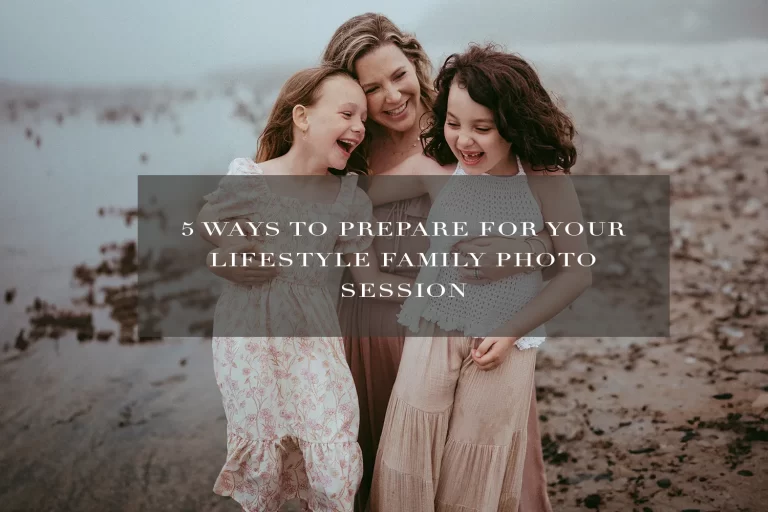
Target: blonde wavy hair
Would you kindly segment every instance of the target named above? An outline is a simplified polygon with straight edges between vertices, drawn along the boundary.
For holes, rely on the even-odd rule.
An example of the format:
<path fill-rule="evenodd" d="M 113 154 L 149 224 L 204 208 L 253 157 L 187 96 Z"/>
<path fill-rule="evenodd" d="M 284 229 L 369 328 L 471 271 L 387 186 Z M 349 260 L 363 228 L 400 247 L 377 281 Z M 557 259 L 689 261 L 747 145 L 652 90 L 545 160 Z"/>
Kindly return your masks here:
<path fill-rule="evenodd" d="M 356 78 L 355 67 L 357 60 L 374 50 L 389 43 L 398 47 L 414 66 L 420 89 L 420 99 L 428 112 L 432 112 L 434 101 L 434 93 L 431 82 L 432 65 L 423 47 L 413 35 L 402 31 L 386 16 L 374 13 L 366 13 L 351 18 L 341 25 L 333 35 L 325 50 L 322 58 L 323 64 L 345 69 Z"/>

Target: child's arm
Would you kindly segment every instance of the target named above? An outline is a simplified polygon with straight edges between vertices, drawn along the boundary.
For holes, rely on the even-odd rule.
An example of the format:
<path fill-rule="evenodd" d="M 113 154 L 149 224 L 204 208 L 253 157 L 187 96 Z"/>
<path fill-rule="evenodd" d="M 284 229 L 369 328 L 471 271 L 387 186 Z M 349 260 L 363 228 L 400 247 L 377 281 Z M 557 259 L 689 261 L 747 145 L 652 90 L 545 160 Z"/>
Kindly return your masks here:
<path fill-rule="evenodd" d="M 543 290 L 525 306 L 508 322 L 482 341 L 477 350 L 473 351 L 473 357 L 479 366 L 489 369 L 496 366 L 489 366 L 492 360 L 500 361 L 518 338 L 522 337 L 554 317 L 581 295 L 592 283 L 591 269 L 577 264 L 572 257 L 570 266 L 559 265 L 557 273 Z M 529 180 L 533 190 L 541 200 L 543 217 L 546 222 L 559 223 L 577 222 L 583 225 L 583 216 L 575 189 L 569 177 L 559 174 L 554 176 L 537 176 Z M 570 236 L 563 232 L 552 238 L 555 252 L 580 254 L 588 252 L 586 235 Z M 491 348 L 500 341 L 498 350 Z"/>
<path fill-rule="evenodd" d="M 367 266 L 355 266 L 356 259 L 355 254 L 344 254 L 345 260 L 351 265 L 350 270 L 356 285 L 356 293 L 361 292 L 360 283 L 371 283 L 376 297 L 382 300 L 397 302 L 404 302 L 407 297 L 398 297 L 398 287 L 402 284 L 406 285 L 410 289 L 415 281 L 414 279 L 393 274 L 387 273 L 381 271 L 377 255 L 371 244 L 365 251 L 360 251 L 360 254 L 367 254 L 366 258 Z M 391 296 L 383 295 L 379 292 L 381 284 L 390 284 L 392 292 Z"/>
<path fill-rule="evenodd" d="M 591 285 L 592 279 L 591 270 L 572 261 L 570 266 L 559 266 L 558 271 L 546 287 L 505 325 L 498 332 L 523 336 L 552 318 L 562 311 L 584 292 Z M 536 176 L 530 180 L 542 202 L 542 213 L 546 222 L 566 224 L 573 221 L 583 225 L 583 216 L 575 189 L 570 178 L 564 175 Z M 582 254 L 588 252 L 586 235 L 571 236 L 561 232 L 553 239 L 554 252 Z"/>
<path fill-rule="evenodd" d="M 548 321 L 562 311 L 584 292 L 592 284 L 592 274 L 590 268 L 581 266 L 572 257 L 569 266 L 559 265 L 557 273 L 539 295 L 532 300 L 503 328 L 503 332 L 510 333 L 522 336 Z M 569 176 L 561 175 L 535 176 L 529 180 L 541 199 L 543 219 L 553 224 L 575 222 L 583 225 L 584 221 L 577 194 Z M 555 253 L 573 253 L 577 255 L 588 252 L 586 235 L 570 236 L 561 230 L 558 235 L 552 238 Z"/>
<path fill-rule="evenodd" d="M 217 247 L 239 245 L 246 241 L 247 237 L 239 236 L 235 226 L 239 224 L 240 232 L 248 234 L 250 230 L 246 223 L 255 210 L 255 206 L 260 199 L 264 188 L 259 177 L 262 173 L 256 164 L 248 159 L 242 158 L 236 158 L 229 165 L 227 174 L 220 181 L 217 189 L 204 197 L 206 202 L 198 214 L 196 221 L 196 226 L 200 237 Z M 210 230 L 204 224 L 208 223 Z M 220 229 L 216 230 L 216 224 Z M 227 236 L 234 232 L 233 236 Z"/>
<path fill-rule="evenodd" d="M 199 213 L 196 220 L 197 230 L 200 236 L 206 241 L 217 247 L 223 247 L 235 245 L 239 245 L 246 241 L 247 237 L 239 236 L 235 226 L 239 225 L 241 232 L 247 235 L 250 229 L 246 223 L 247 219 L 244 218 L 220 219 L 215 210 L 209 203 L 206 203 Z M 218 225 L 219 230 L 215 229 L 215 225 Z M 233 233 L 232 237 L 227 235 Z M 204 224 L 208 222 L 208 227 Z"/>
<path fill-rule="evenodd" d="M 245 219 L 229 219 L 221 221 L 212 207 L 207 202 L 198 214 L 197 221 L 198 232 L 203 239 L 216 246 L 216 247 L 207 254 L 206 265 L 212 273 L 233 283 L 251 286 L 270 280 L 279 274 L 278 268 L 273 265 L 261 265 L 261 244 L 247 236 L 243 237 L 238 235 L 234 227 L 239 223 L 242 232 L 247 235 L 250 228 L 242 221 Z M 239 253 L 252 252 L 257 254 L 246 266 L 230 266 L 230 256 L 232 252 Z M 221 234 L 210 224 L 211 230 L 206 229 L 204 222 L 218 222 L 220 228 L 226 224 Z M 214 253 L 217 253 L 215 259 L 218 265 L 214 266 Z M 233 233 L 231 237 L 227 235 Z"/>
<path fill-rule="evenodd" d="M 279 269 L 275 265 L 274 258 L 269 254 L 265 259 L 265 265 L 261 266 L 261 247 L 254 241 L 240 241 L 236 243 L 216 248 L 210 251 L 207 256 L 206 265 L 212 273 L 233 283 L 248 286 L 256 286 L 272 279 L 280 273 Z M 231 253 L 239 254 L 246 253 L 255 253 L 246 266 L 241 265 L 242 257 L 236 257 L 237 266 L 231 266 Z"/>
<path fill-rule="evenodd" d="M 236 284 L 253 285 L 274 278 L 279 272 L 275 266 L 261 264 L 261 244 L 247 235 L 252 231 L 246 223 L 253 212 L 252 206 L 258 199 L 259 187 L 245 187 L 254 183 L 243 177 L 255 174 L 255 165 L 246 159 L 235 159 L 230 163 L 227 175 L 220 181 L 218 190 L 205 196 L 206 202 L 197 216 L 196 225 L 200 237 L 217 247 L 207 255 L 206 264 L 211 272 Z M 253 252 L 257 254 L 247 266 L 213 266 L 214 252 L 219 265 L 230 260 L 229 255 L 233 252 Z M 243 193 L 245 197 L 240 197 L 238 193 Z M 239 231 L 234 226 L 240 226 Z"/>

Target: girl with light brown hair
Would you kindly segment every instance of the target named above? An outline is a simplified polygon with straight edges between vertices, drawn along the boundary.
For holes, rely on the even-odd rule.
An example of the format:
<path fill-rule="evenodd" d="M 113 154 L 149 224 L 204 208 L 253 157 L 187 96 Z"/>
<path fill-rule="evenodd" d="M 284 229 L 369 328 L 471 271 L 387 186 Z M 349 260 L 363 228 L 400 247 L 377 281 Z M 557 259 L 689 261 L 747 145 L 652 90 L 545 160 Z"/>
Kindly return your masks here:
<path fill-rule="evenodd" d="M 213 365 L 227 420 L 227 459 L 214 485 L 214 493 L 234 498 L 247 512 L 277 512 L 286 503 L 299 501 L 304 509 L 326 512 L 351 511 L 362 474 L 361 451 L 357 443 L 359 414 L 355 385 L 343 354 L 344 349 L 333 297 L 326 287 L 329 269 L 322 265 L 292 265 L 281 267 L 280 276 L 268 282 L 247 277 L 226 283 L 215 308 L 213 334 Z M 286 227 L 291 222 L 311 223 L 321 218 L 328 229 L 323 235 L 298 238 L 287 227 L 272 235 L 258 237 L 263 251 L 269 254 L 295 253 L 300 250 L 323 254 L 342 253 L 349 262 L 369 248 L 373 236 L 343 233 L 342 222 L 372 221 L 372 206 L 367 196 L 357 185 L 357 175 L 349 160 L 364 146 L 367 105 L 364 93 L 348 72 L 337 68 L 322 67 L 299 71 L 282 87 L 260 139 L 256 162 L 248 158 L 234 159 L 216 191 L 208 195 L 199 218 L 220 222 L 247 223 L 276 222 Z M 214 257 L 243 245 L 242 237 L 216 235 L 208 264 L 215 265 Z M 397 276 L 380 273 L 377 267 L 354 266 L 353 276 L 361 282 L 377 282 L 383 275 L 388 283 L 397 282 Z"/>

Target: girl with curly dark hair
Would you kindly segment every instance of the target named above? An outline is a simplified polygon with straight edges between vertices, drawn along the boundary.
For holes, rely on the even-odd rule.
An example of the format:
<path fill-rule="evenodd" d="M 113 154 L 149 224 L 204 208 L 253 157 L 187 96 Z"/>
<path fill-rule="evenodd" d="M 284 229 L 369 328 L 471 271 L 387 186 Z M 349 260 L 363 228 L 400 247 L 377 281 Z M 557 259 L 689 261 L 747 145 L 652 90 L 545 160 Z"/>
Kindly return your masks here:
<path fill-rule="evenodd" d="M 529 401 L 533 388 L 536 348 L 546 339 L 544 324 L 564 309 L 592 283 L 589 268 L 577 265 L 563 266 L 545 288 L 540 268 L 530 267 L 528 271 L 481 284 L 476 264 L 468 270 L 478 282 L 461 297 L 408 297 L 397 320 L 408 329 L 397 379 L 390 399 L 375 466 L 370 502 L 372 512 L 407 511 L 517 511 L 520 503 L 526 447 Z M 480 223 L 501 221 L 529 227 L 534 234 L 550 223 L 583 222 L 580 205 L 568 174 L 576 159 L 573 122 L 554 104 L 532 67 L 524 59 L 491 46 L 471 46 L 466 52 L 449 57 L 438 74 L 432 122 L 422 136 L 425 153 L 433 159 L 411 157 L 397 169 L 374 177 L 369 192 L 374 205 L 428 192 L 433 202 L 427 223 L 460 220 L 470 226 L 465 241 L 477 236 Z M 464 275 L 457 267 L 422 267 L 416 283 L 446 285 L 460 281 Z M 552 236 L 555 253 L 587 253 L 585 236 Z M 430 253 L 438 254 L 455 246 L 456 236 L 430 237 Z M 460 242 L 456 247 L 465 254 L 493 253 L 476 240 Z M 389 173 L 399 175 L 383 179 Z"/>
<path fill-rule="evenodd" d="M 431 126 L 421 136 L 426 143 L 425 153 L 441 165 L 455 164 L 459 158 L 445 137 L 456 124 L 449 119 L 449 96 L 452 84 L 466 91 L 474 102 L 489 109 L 498 135 L 510 144 L 510 156 L 517 156 L 536 170 L 561 171 L 569 173 L 576 161 L 577 154 L 573 141 L 575 129 L 570 117 L 556 106 L 543 86 L 534 68 L 518 55 L 501 52 L 493 44 L 485 47 L 472 46 L 463 54 L 455 54 L 448 58 L 435 82 L 437 92 Z M 477 174 L 471 170 L 482 163 L 462 156 L 461 160 L 470 174 Z"/>

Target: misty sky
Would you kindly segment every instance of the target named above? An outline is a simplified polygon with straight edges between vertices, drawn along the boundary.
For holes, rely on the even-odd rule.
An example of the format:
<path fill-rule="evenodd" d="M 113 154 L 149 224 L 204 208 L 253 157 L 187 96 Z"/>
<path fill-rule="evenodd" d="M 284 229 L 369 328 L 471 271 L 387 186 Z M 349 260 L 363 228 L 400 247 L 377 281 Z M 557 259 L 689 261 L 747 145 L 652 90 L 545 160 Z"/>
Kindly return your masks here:
<path fill-rule="evenodd" d="M 337 26 L 351 16 L 369 11 L 382 12 L 406 30 L 414 30 L 419 19 L 436 0 L 389 0 L 385 2 L 369 0 L 109 0 L 3 0 L 0 4 L 0 80 L 61 85 L 139 83 L 192 80 L 206 73 L 220 70 L 256 68 L 260 63 L 286 61 L 315 62 Z"/>
<path fill-rule="evenodd" d="M 576 43 L 587 40 L 614 43 L 643 43 L 721 41 L 745 38 L 768 39 L 768 1 L 764 0 L 645 0 L 641 3 L 621 0 L 367 0 L 0 0 L 0 81 L 62 85 L 135 84 L 190 82 L 210 73 L 257 70 L 262 64 L 283 63 L 297 67 L 317 62 L 324 47 L 336 27 L 351 16 L 369 11 L 382 12 L 407 31 L 415 32 L 428 51 L 459 51 L 470 41 L 492 40 L 516 49 L 527 43 Z"/>

